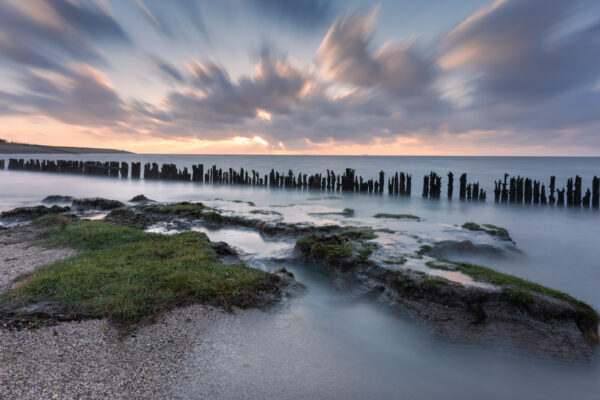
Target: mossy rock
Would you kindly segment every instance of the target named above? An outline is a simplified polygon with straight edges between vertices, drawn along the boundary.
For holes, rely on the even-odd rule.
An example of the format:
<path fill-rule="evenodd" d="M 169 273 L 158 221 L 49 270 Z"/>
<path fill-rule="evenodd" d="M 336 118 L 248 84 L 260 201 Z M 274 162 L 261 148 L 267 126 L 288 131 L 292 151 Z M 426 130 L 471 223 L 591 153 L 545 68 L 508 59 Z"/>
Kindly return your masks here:
<path fill-rule="evenodd" d="M 111 210 L 118 208 L 124 207 L 124 205 L 121 201 L 95 197 L 97 198 L 91 198 L 73 199 L 72 205 L 77 208 L 84 209 Z"/>
<path fill-rule="evenodd" d="M 463 228 L 472 231 L 481 231 L 493 236 L 497 236 L 505 239 L 510 240 L 510 236 L 508 232 L 505 228 L 500 227 L 490 224 L 486 224 L 480 225 L 476 223 L 472 222 L 467 222 L 462 225 Z"/>
<path fill-rule="evenodd" d="M 200 216 L 201 211 L 206 207 L 201 203 L 179 202 L 180 203 L 166 204 L 153 204 L 145 206 L 141 209 L 144 213 L 158 214 L 165 215 L 188 216 Z"/>
<path fill-rule="evenodd" d="M 49 207 L 42 205 L 37 206 L 27 207 L 21 207 L 11 210 L 0 213 L 0 219 L 16 219 L 31 220 L 50 214 L 58 214 L 70 211 L 70 207 L 66 206 L 62 207 L 56 205 Z"/>
<path fill-rule="evenodd" d="M 378 218 L 399 219 L 404 219 L 411 220 L 420 221 L 420 217 L 414 215 L 408 214 L 397 214 L 383 213 L 379 213 L 374 215 L 374 218 Z"/>

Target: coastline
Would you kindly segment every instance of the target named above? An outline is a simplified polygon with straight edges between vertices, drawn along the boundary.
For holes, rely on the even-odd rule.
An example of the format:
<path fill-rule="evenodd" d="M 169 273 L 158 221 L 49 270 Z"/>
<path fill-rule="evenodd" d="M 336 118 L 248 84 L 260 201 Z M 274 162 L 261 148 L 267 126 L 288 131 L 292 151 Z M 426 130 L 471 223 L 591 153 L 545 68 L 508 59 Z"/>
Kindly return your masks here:
<path fill-rule="evenodd" d="M 196 382 L 214 374 L 212 370 L 197 371 L 192 366 L 199 361 L 206 368 L 206 359 L 228 351 L 220 342 L 220 337 L 235 337 L 245 338 L 250 329 L 255 336 L 262 328 L 251 318 L 237 318 L 248 313 L 265 315 L 257 320 L 285 320 L 285 313 L 264 313 L 260 309 L 227 313 L 208 305 L 195 304 L 164 311 L 152 324 L 143 324 L 124 335 L 109 319 L 80 319 L 35 327 L 0 329 L 0 342 L 2 346 L 1 372 L 2 392 L 13 398 L 66 397 L 84 396 L 94 398 L 172 398 L 174 393 L 200 393 L 207 398 L 214 398 L 218 392 L 207 391 Z M 443 250 L 448 245 L 430 248 L 422 245 L 418 253 L 404 259 L 391 257 L 384 248 L 371 241 L 373 235 L 393 235 L 392 231 L 325 225 L 320 227 L 285 223 L 268 212 L 254 208 L 254 204 L 232 201 L 251 210 L 248 214 L 228 214 L 200 203 L 158 203 L 138 195 L 126 204 L 103 199 L 72 199 L 71 209 L 61 211 L 78 219 L 77 213 L 113 209 L 104 219 L 106 223 L 146 229 L 150 226 L 160 226 L 171 232 L 190 230 L 196 220 L 215 229 L 233 229 L 242 227 L 269 236 L 295 238 L 317 234 L 322 244 L 335 244 L 325 252 L 315 251 L 314 242 L 305 248 L 297 245 L 297 250 L 310 256 L 316 264 L 327 266 L 320 258 L 332 251 L 343 255 L 341 265 L 341 278 L 355 287 L 355 275 L 370 276 L 371 282 L 363 281 L 357 283 L 371 295 L 387 291 L 392 295 L 396 292 L 410 301 L 413 313 L 420 303 L 425 321 L 431 318 L 428 302 L 437 303 L 438 293 L 459 300 L 468 292 L 441 276 L 434 279 L 421 274 L 407 276 L 399 272 L 406 263 L 425 263 L 429 253 Z M 10 249 L 24 260 L 30 257 L 26 251 L 43 253 L 47 248 L 34 246 L 36 236 L 24 227 L 0 230 L 0 238 L 24 228 L 23 236 L 14 236 Z M 510 248 L 513 242 L 497 227 L 497 231 L 474 231 L 457 227 L 465 233 L 487 237 Z M 11 275 L 10 282 L 17 275 L 30 272 L 35 267 L 72 254 L 66 253 L 42 257 L 39 262 Z M 455 328 L 470 331 L 470 317 L 479 315 L 479 309 L 465 313 L 460 305 L 453 312 L 458 321 L 466 315 L 465 324 Z M 386 218 L 408 220 L 407 224 L 422 224 L 414 216 L 388 214 Z M 513 316 L 512 308 L 506 308 L 505 296 L 500 294 L 492 300 Z M 36 218 L 28 212 L 50 212 L 51 207 L 20 210 L 29 219 Z M 397 283 L 410 284 L 411 293 L 393 289 Z M 444 273 L 453 266 L 446 262 L 433 268 Z M 378 277 L 387 277 L 387 270 L 395 271 L 389 285 Z M 445 308 L 438 311 L 440 315 L 448 313 L 448 304 L 439 303 Z M 9 256 L 18 267 L 22 265 L 18 257 Z M 371 265 L 369 260 L 386 265 Z M 350 264 L 360 266 L 358 271 L 353 269 Z M 528 304 L 518 313 L 526 313 Z M 526 326 L 531 323 L 536 320 L 524 320 Z M 209 347 L 204 346 L 205 340 L 209 340 Z M 519 335 L 530 335 L 526 330 Z M 401 299 L 391 299 L 400 304 Z"/>
<path fill-rule="evenodd" d="M 15 143 L 6 143 L 0 142 L 0 155 L 25 154 L 134 154 L 130 152 L 122 150 L 99 148 L 69 147 L 67 146 L 53 146 L 35 145 Z"/>

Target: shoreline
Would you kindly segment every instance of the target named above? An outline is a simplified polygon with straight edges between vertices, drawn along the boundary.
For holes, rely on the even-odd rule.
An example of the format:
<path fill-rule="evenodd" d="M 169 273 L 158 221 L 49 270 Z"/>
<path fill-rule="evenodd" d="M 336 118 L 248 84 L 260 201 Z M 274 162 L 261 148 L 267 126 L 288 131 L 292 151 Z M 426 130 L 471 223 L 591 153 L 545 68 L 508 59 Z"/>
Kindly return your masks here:
<path fill-rule="evenodd" d="M 0 155 L 8 155 L 21 154 L 25 155 L 32 154 L 64 154 L 66 155 L 71 154 L 75 155 L 80 154 L 134 154 L 134 153 L 123 150 L 100 148 L 71 147 L 65 146 L 51 146 L 27 144 L 15 143 L 4 143 L 0 142 Z"/>
<path fill-rule="evenodd" d="M 238 317 L 207 305 L 195 304 L 163 311 L 153 323 L 140 325 L 125 335 L 107 319 L 81 319 L 25 329 L 16 326 L 10 329 L 0 329 L 1 356 L 0 379 L 3 392 L 14 398 L 32 398 L 72 395 L 118 398 L 147 398 L 151 394 L 159 398 L 169 398 L 185 376 L 187 350 L 193 347 L 202 353 L 203 333 L 215 331 L 222 321 Z M 109 209 L 104 223 L 129 226 L 142 229 L 162 223 L 171 225 L 173 230 L 188 231 L 197 220 L 213 228 L 244 228 L 259 232 L 267 237 L 309 238 L 308 242 L 298 245 L 296 250 L 305 257 L 330 269 L 350 285 L 344 288 L 390 300 L 392 305 L 420 318 L 426 323 L 431 322 L 431 315 L 441 319 L 456 318 L 447 336 L 461 337 L 459 330 L 464 330 L 467 339 L 477 339 L 478 332 L 469 327 L 473 317 L 486 318 L 480 307 L 487 309 L 486 299 L 491 299 L 499 313 L 523 313 L 517 323 L 540 324 L 537 319 L 526 316 L 527 309 L 507 308 L 505 295 L 496 293 L 492 298 L 482 290 L 465 289 L 441 276 L 433 278 L 413 270 L 407 274 L 400 272 L 404 263 L 418 262 L 427 263 L 428 255 L 443 250 L 446 246 L 464 243 L 444 243 L 439 247 L 422 246 L 419 255 L 391 259 L 377 243 L 370 242 L 375 234 L 392 235 L 389 231 L 335 226 L 306 226 L 302 224 L 290 224 L 276 220 L 268 221 L 236 215 L 221 214 L 219 209 L 204 206 L 200 203 L 156 203 L 142 196 L 137 196 L 126 204 L 104 199 L 72 199 L 71 208 L 60 208 L 61 214 L 77 216 L 83 206 L 86 211 Z M 8 288 L 18 275 L 27 274 L 39 266 L 75 254 L 73 250 L 62 248 L 46 248 L 33 245 L 42 229 L 30 225 L 0 230 L 1 257 L 12 260 L 12 272 L 0 281 L 0 292 Z M 510 237 L 501 227 L 480 232 L 510 245 Z M 21 209 L 30 220 L 37 218 L 29 212 L 51 212 L 42 207 L 31 209 Z M 315 251 L 315 240 L 334 245 L 325 252 Z M 443 264 L 430 265 L 441 272 L 455 268 L 449 260 Z M 521 328 L 513 339 L 517 341 L 528 338 L 531 332 Z M 326 261 L 331 251 L 341 254 L 341 263 Z M 466 299 L 472 308 L 465 315 L 461 301 Z M 387 218 L 402 218 L 417 222 L 410 215 L 391 215 Z M 573 326 L 565 327 L 569 340 L 573 339 Z M 547 304 L 547 299 L 535 296 L 536 304 Z M 498 330 L 504 329 L 504 316 L 500 315 Z M 444 296 L 451 296 L 454 302 L 438 301 Z M 357 275 L 369 277 L 369 281 L 355 279 Z M 551 357 L 554 349 L 545 347 Z M 537 342 L 530 342 L 530 346 L 539 346 Z M 263 213 L 249 213 L 255 217 Z M 479 340 L 465 340 L 477 344 Z M 495 319 L 495 312 L 488 315 Z"/>

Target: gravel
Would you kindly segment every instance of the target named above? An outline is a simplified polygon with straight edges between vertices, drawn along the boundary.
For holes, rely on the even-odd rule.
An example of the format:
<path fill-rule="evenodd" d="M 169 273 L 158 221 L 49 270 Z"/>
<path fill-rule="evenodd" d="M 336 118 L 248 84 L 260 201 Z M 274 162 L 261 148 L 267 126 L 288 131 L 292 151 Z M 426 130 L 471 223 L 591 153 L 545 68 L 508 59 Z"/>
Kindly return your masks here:
<path fill-rule="evenodd" d="M 124 337 L 106 320 L 88 320 L 65 322 L 36 329 L 22 330 L 0 328 L 0 399 L 153 399 L 170 398 L 174 383 L 180 381 L 188 349 L 201 347 L 205 332 L 217 326 L 219 320 L 232 317 L 220 310 L 202 305 L 193 305 L 166 313 L 153 324 L 144 326 Z M 32 245 L 40 232 L 31 227 L 20 227 L 0 232 L 0 293 L 11 287 L 19 276 L 32 272 L 38 267 L 75 254 L 72 249 L 58 248 L 50 249 Z"/>
<path fill-rule="evenodd" d="M 136 332 L 123 338 L 106 320 L 73 321 L 32 330 L 14 331 L 0 328 L 0 394 L 2 399 L 167 399 L 172 397 L 173 384 L 181 380 L 189 348 L 199 348 L 207 330 L 213 329 L 222 318 L 229 318 L 223 311 L 202 305 L 193 305 L 166 313 L 156 323 L 142 327 Z"/>
<path fill-rule="evenodd" d="M 30 273 L 40 266 L 52 263 L 57 260 L 65 258 L 75 254 L 74 250 L 67 248 L 46 248 L 34 245 L 34 240 L 39 237 L 40 231 L 28 226 L 24 226 L 0 231 L 0 293 L 8 289 L 19 276 Z"/>

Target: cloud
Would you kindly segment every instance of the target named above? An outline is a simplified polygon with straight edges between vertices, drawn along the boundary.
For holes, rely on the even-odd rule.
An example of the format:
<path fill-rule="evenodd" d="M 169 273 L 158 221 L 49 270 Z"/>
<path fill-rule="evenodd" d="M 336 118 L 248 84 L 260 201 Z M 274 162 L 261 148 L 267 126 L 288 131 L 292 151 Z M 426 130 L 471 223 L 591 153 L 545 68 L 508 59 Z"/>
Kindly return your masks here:
<path fill-rule="evenodd" d="M 170 83 L 184 83 L 185 79 L 182 73 L 174 66 L 168 62 L 158 57 L 154 56 L 150 56 L 149 59 L 150 62 L 156 71 Z"/>
<path fill-rule="evenodd" d="M 497 0 L 491 5 L 474 14 L 449 33 L 443 43 L 443 53 L 439 62 L 445 69 L 464 71 L 472 75 L 480 97 L 493 96 L 497 98 L 527 101 L 545 99 L 584 86 L 593 85 L 598 77 L 600 66 L 600 18 L 588 27 L 573 15 L 582 1 Z M 571 27 L 564 32 L 570 18 L 574 18 Z"/>
<path fill-rule="evenodd" d="M 434 63 L 420 54 L 413 44 L 407 42 L 402 44 L 395 44 L 388 42 L 377 51 L 372 50 L 373 32 L 377 8 L 365 15 L 354 14 L 336 21 L 326 35 L 317 52 L 317 57 L 326 73 L 333 79 L 366 88 L 373 87 L 382 89 L 398 97 L 404 97 L 416 95 L 424 92 L 435 76 Z"/>
<path fill-rule="evenodd" d="M 0 0 L 0 55 L 14 64 L 65 72 L 64 62 L 74 61 L 93 62 L 100 63 L 103 59 L 100 53 L 92 46 L 90 41 L 107 41 L 115 43 L 129 43 L 129 37 L 115 20 L 100 7 L 92 2 L 75 2 L 64 0 L 33 0 L 25 2 L 12 2 L 8 0 Z"/>
<path fill-rule="evenodd" d="M 227 71 L 219 64 L 213 61 L 209 61 L 202 63 L 195 61 L 190 65 L 191 75 L 188 80 L 193 87 L 186 90 L 171 93 L 167 99 L 169 113 L 174 120 L 185 121 L 194 121 L 201 124 L 240 124 L 246 121 L 255 119 L 259 109 L 270 113 L 283 114 L 288 113 L 301 102 L 302 91 L 310 78 L 293 65 L 276 59 L 266 52 L 259 60 L 256 72 L 253 76 L 244 76 L 237 82 L 232 81 Z"/>
<path fill-rule="evenodd" d="M 332 9 L 331 5 L 332 1 L 322 0 L 299 0 L 291 1 L 269 0 L 251 0 L 259 14 L 282 20 L 283 22 L 290 23 L 299 28 L 306 29 L 317 27 L 329 23 Z"/>
<path fill-rule="evenodd" d="M 180 38 L 186 35 L 185 24 L 189 25 L 197 32 L 207 39 L 208 35 L 200 8 L 196 0 L 180 0 L 167 2 L 163 0 L 131 0 L 141 13 L 160 33 L 169 38 L 173 39 Z"/>
<path fill-rule="evenodd" d="M 218 53 L 228 61 L 224 64 L 202 52 L 198 62 L 189 56 L 182 60 L 180 54 L 190 54 L 188 42 L 178 48 L 180 37 L 192 26 L 198 33 L 204 29 L 199 3 L 190 0 L 168 3 L 156 0 L 139 0 L 137 18 L 146 18 L 170 38 L 173 49 L 129 52 L 127 68 L 117 65 L 108 70 L 103 58 L 108 44 L 123 44 L 133 49 L 133 41 L 110 12 L 93 1 L 32 0 L 25 2 L 0 1 L 0 70 L 8 77 L 0 91 L 0 115 L 44 115 L 67 124 L 131 139 L 154 137 L 164 140 L 216 141 L 227 144 L 236 138 L 260 137 L 271 151 L 334 148 L 337 144 L 347 149 L 370 145 L 372 149 L 419 143 L 457 148 L 457 143 L 479 145 L 483 148 L 524 149 L 552 146 L 565 147 L 570 141 L 600 150 L 596 133 L 600 125 L 597 107 L 600 102 L 600 17 L 586 8 L 586 1 L 552 2 L 537 0 L 502 0 L 482 9 L 447 32 L 441 32 L 433 45 L 412 41 L 388 41 L 379 47 L 375 29 L 377 9 L 365 14 L 351 13 L 334 21 L 320 43 L 313 48 L 314 57 L 299 61 L 279 55 L 266 46 L 252 70 L 246 71 L 231 62 L 226 50 Z M 265 16 L 308 26 L 310 17 L 326 18 L 334 7 L 320 1 L 280 2 L 249 0 L 245 7 L 269 8 Z M 108 71 L 118 85 L 116 89 L 100 70 Z M 167 82 L 142 87 L 153 79 Z M 148 80 L 147 67 L 151 66 L 153 74 Z"/>
<path fill-rule="evenodd" d="M 66 73 L 36 73 L 25 71 L 22 74 L 23 91 L 16 93 L 0 92 L 0 103 L 5 102 L 15 104 L 13 111 L 33 115 L 45 115 L 65 123 L 84 126 L 114 126 L 127 117 L 124 103 L 103 74 L 88 65 L 81 64 L 72 68 Z"/>
<path fill-rule="evenodd" d="M 63 23 L 72 27 L 75 31 L 83 33 L 93 39 L 108 40 L 112 40 L 120 42 L 126 42 L 130 39 L 123 29 L 115 20 L 111 15 L 107 14 L 105 10 L 95 3 L 89 1 L 84 3 L 61 0 L 46 0 L 46 4 L 51 7 L 62 20 Z"/>

